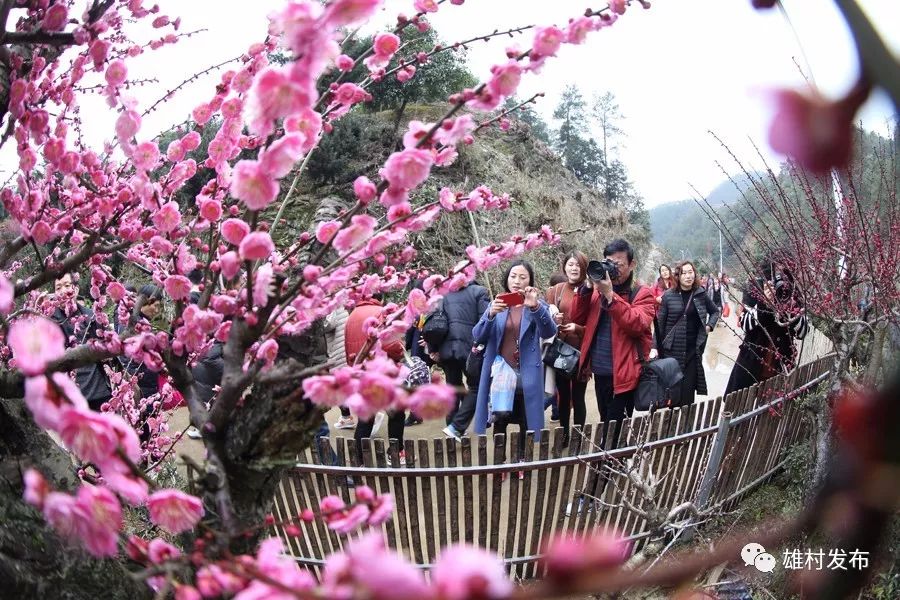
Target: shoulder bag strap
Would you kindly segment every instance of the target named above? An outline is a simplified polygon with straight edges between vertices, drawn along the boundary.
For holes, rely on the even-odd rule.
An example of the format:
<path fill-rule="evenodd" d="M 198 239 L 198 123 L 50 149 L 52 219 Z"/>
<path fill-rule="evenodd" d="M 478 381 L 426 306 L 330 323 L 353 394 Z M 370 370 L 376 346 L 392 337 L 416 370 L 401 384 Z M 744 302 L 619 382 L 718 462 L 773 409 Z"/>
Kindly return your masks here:
<path fill-rule="evenodd" d="M 693 300 L 694 293 L 693 290 L 685 305 L 684 310 L 682 313 L 673 325 L 669 332 L 668 332 L 660 345 L 661 348 L 668 339 L 682 319 L 685 317 L 689 307 Z"/>

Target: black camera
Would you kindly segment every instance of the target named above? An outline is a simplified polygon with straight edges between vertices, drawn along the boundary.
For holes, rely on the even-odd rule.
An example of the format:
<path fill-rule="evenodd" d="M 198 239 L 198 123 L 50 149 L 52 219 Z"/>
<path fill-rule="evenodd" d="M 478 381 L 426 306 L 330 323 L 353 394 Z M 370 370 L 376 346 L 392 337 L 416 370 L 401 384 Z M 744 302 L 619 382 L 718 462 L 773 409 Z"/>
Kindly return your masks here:
<path fill-rule="evenodd" d="M 792 295 L 792 289 L 791 282 L 780 274 L 777 274 L 774 280 L 774 291 L 776 300 L 780 302 L 788 301 Z"/>
<path fill-rule="evenodd" d="M 610 259 L 606 258 L 601 261 L 592 260 L 588 263 L 587 270 L 587 276 L 594 281 L 598 281 L 606 279 L 606 275 L 608 274 L 610 280 L 616 280 L 619 276 L 618 265 Z"/>

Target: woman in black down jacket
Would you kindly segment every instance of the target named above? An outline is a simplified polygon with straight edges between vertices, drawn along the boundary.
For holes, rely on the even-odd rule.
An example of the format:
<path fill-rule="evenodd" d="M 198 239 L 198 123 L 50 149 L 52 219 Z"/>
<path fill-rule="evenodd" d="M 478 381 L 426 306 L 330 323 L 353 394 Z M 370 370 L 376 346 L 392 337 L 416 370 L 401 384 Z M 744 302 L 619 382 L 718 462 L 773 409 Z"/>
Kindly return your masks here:
<path fill-rule="evenodd" d="M 658 314 L 659 329 L 656 333 L 657 347 L 661 356 L 677 358 L 684 377 L 678 389 L 672 391 L 672 406 L 685 406 L 694 403 L 695 393 L 708 394 L 702 360 L 708 333 L 712 331 L 720 315 L 720 311 L 700 285 L 693 262 L 685 261 L 675 267 L 674 276 L 676 285 L 664 293 Z"/>

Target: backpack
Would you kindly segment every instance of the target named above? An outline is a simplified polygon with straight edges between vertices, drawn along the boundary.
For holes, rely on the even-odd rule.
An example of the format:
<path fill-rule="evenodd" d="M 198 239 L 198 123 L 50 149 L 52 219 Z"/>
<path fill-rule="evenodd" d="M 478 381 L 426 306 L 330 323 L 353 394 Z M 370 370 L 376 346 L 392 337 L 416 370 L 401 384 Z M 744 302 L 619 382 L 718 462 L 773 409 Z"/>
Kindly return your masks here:
<path fill-rule="evenodd" d="M 433 352 L 438 350 L 441 345 L 446 339 L 449 333 L 449 318 L 443 308 L 443 301 L 438 308 L 426 317 L 422 330 L 422 337 L 428 346 L 429 350 Z"/>

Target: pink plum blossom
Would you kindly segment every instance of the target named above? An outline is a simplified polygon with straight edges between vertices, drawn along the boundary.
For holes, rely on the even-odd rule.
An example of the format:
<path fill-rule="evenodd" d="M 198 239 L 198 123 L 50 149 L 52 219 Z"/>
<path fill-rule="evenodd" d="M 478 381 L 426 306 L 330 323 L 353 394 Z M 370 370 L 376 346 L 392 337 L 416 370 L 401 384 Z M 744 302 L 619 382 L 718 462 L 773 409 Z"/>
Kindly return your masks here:
<path fill-rule="evenodd" d="M 257 351 L 256 358 L 264 363 L 267 367 L 271 367 L 274 363 L 278 352 L 279 347 L 277 341 L 273 339 L 269 339 L 261 343 Z"/>
<path fill-rule="evenodd" d="M 532 47 L 532 52 L 541 57 L 554 56 L 559 49 L 561 44 L 565 39 L 565 33 L 556 26 L 548 26 L 546 27 L 538 27 L 535 31 L 535 35 Z M 611 7 L 614 2 L 610 2 Z"/>
<path fill-rule="evenodd" d="M 46 376 L 28 377 L 25 382 L 25 403 L 31 412 L 36 424 L 47 429 L 57 431 L 60 426 L 60 419 L 66 407 L 72 407 L 87 410 L 88 405 L 77 385 L 64 373 L 52 373 L 52 380 L 55 385 L 50 385 Z"/>
<path fill-rule="evenodd" d="M 113 281 L 108 285 L 107 289 L 107 293 L 112 300 L 116 302 L 120 302 L 124 298 L 126 294 L 126 289 L 121 283 L 117 281 Z"/>
<path fill-rule="evenodd" d="M 847 164 L 851 156 L 853 133 L 853 117 L 857 107 L 854 102 L 843 101 L 833 102 L 815 93 L 806 94 L 793 90 L 783 89 L 773 93 L 775 113 L 769 128 L 769 141 L 773 150 L 789 156 L 806 168 L 822 174 L 832 168 L 840 168 Z"/>
<path fill-rule="evenodd" d="M 241 268 L 240 259 L 237 253 L 233 251 L 229 251 L 220 256 L 219 261 L 222 274 L 227 280 L 231 280 L 237 275 Z"/>
<path fill-rule="evenodd" d="M 290 78 L 286 70 L 279 68 L 269 67 L 258 74 L 249 93 L 245 109 L 248 124 L 252 133 L 262 136 L 267 136 L 272 130 L 274 120 L 291 114 L 311 105 L 315 90 L 305 88 Z"/>
<path fill-rule="evenodd" d="M 27 376 L 39 375 L 46 369 L 47 363 L 61 357 L 64 352 L 65 339 L 61 329 L 57 324 L 43 317 L 36 317 L 24 319 L 18 319 L 10 326 L 7 340 L 16 361 L 16 366 Z"/>
<path fill-rule="evenodd" d="M 108 414 L 95 412 L 85 408 L 64 408 L 59 419 L 59 434 L 65 444 L 78 456 L 84 461 L 100 464 L 108 461 L 118 446 L 118 436 L 111 422 L 114 416 Z"/>
<path fill-rule="evenodd" d="M 198 148 L 201 142 L 201 137 L 199 132 L 195 131 L 191 131 L 184 136 L 181 140 L 181 145 L 185 152 L 190 152 Z"/>
<path fill-rule="evenodd" d="M 369 215 L 356 215 L 352 217 L 349 225 L 338 232 L 334 238 L 333 243 L 334 248 L 341 252 L 347 252 L 358 245 L 364 242 L 371 237 L 377 224 L 377 220 L 373 217 Z"/>
<path fill-rule="evenodd" d="M 616 14 L 621 15 L 625 13 L 627 6 L 627 0 L 609 0 L 608 4 L 611 11 Z"/>
<path fill-rule="evenodd" d="M 242 241 L 250 232 L 250 225 L 243 220 L 236 218 L 229 218 L 222 223 L 220 228 L 223 238 L 229 243 L 233 245 L 239 245 Z"/>
<path fill-rule="evenodd" d="M 430 13 L 437 12 L 439 7 L 438 3 L 434 0 L 414 0 L 413 5 L 417 12 L 424 13 Z"/>
<path fill-rule="evenodd" d="M 331 529 L 339 533 L 346 534 L 356 529 L 367 522 L 370 517 L 370 510 L 368 506 L 364 504 L 356 504 L 348 509 L 334 513 L 326 517 L 326 522 Z"/>
<path fill-rule="evenodd" d="M 168 233 L 174 231 L 179 225 L 181 221 L 181 216 L 178 203 L 174 199 L 162 205 L 152 216 L 152 220 L 157 229 L 164 233 Z"/>
<path fill-rule="evenodd" d="M 416 388 L 408 400 L 409 408 L 418 416 L 425 420 L 435 419 L 446 416 L 454 406 L 456 393 L 453 387 L 441 384 L 426 384 Z"/>
<path fill-rule="evenodd" d="M 125 63 L 122 59 L 116 59 L 109 64 L 105 72 L 105 78 L 108 84 L 112 87 L 117 87 L 122 85 L 127 78 L 127 67 Z"/>
<path fill-rule="evenodd" d="M 213 198 L 202 198 L 199 202 L 199 213 L 202 218 L 212 223 L 217 222 L 221 217 L 223 213 L 222 204 L 220 200 Z"/>
<path fill-rule="evenodd" d="M 274 537 L 265 540 L 261 543 L 256 559 L 256 567 L 271 581 L 276 581 L 281 584 L 277 587 L 266 583 L 260 579 L 251 582 L 249 586 L 235 595 L 234 600 L 293 600 L 300 595 L 307 596 L 302 592 L 311 592 L 315 586 L 316 582 L 313 576 L 309 571 L 300 568 L 290 556 L 286 555 L 280 538 Z M 284 592 L 285 587 L 290 591 Z"/>
<path fill-rule="evenodd" d="M 275 247 L 270 235 L 266 232 L 256 231 L 247 235 L 241 242 L 239 246 L 239 254 L 242 260 L 263 260 L 269 257 L 275 248 Z"/>
<path fill-rule="evenodd" d="M 572 44 L 578 45 L 584 42 L 588 33 L 596 28 L 594 20 L 590 17 L 584 16 L 571 20 L 566 30 L 566 42 Z"/>
<path fill-rule="evenodd" d="M 328 243 L 332 238 L 341 228 L 341 221 L 327 221 L 317 224 L 315 233 L 317 241 L 323 244 Z"/>
<path fill-rule="evenodd" d="M 271 177 L 278 179 L 283 177 L 289 173 L 295 164 L 303 156 L 304 136 L 298 133 L 284 135 L 261 153 L 260 162 L 260 169 Z"/>
<path fill-rule="evenodd" d="M 65 4 L 61 3 L 55 3 L 46 10 L 44 17 L 41 23 L 41 28 L 47 32 L 56 32 L 64 29 L 68 19 L 68 10 Z"/>
<path fill-rule="evenodd" d="M 159 163 L 159 148 L 154 142 L 140 142 L 131 154 L 131 160 L 136 168 L 142 171 L 152 171 Z"/>
<path fill-rule="evenodd" d="M 343 54 L 338 56 L 335 62 L 338 69 L 343 72 L 347 72 L 353 69 L 354 64 L 354 60 L 349 56 Z"/>
<path fill-rule="evenodd" d="M 247 207 L 253 210 L 262 210 L 278 197 L 279 187 L 277 180 L 263 168 L 257 160 L 241 160 L 234 166 L 232 183 L 230 189 L 231 195 L 243 201 Z"/>
<path fill-rule="evenodd" d="M 39 510 L 43 508 L 45 499 L 50 491 L 49 485 L 41 473 L 34 469 L 30 468 L 25 471 L 23 476 L 24 488 L 23 498 L 25 502 L 33 506 Z"/>
<path fill-rule="evenodd" d="M 367 523 L 371 527 L 377 526 L 385 522 L 391 518 L 395 506 L 392 494 L 383 494 L 373 499 L 370 504 L 371 510 Z"/>
<path fill-rule="evenodd" d="M 508 97 L 514 95 L 520 83 L 523 70 L 520 64 L 516 60 L 511 60 L 505 64 L 492 67 L 492 76 L 487 85 L 489 90 L 498 97 Z"/>
<path fill-rule="evenodd" d="M 466 114 L 454 119 L 444 121 L 441 126 L 435 134 L 435 139 L 443 145 L 454 146 L 458 144 L 464 140 L 466 136 L 470 135 L 476 127 L 474 120 L 471 115 Z M 511 71 L 507 70 L 502 76 L 503 80 L 496 85 L 504 86 L 508 83 L 504 79 L 509 76 Z"/>
<path fill-rule="evenodd" d="M 382 58 L 386 57 L 389 59 L 399 49 L 400 43 L 400 38 L 392 33 L 380 33 L 375 36 L 373 44 L 373 48 L 375 55 Z"/>
<path fill-rule="evenodd" d="M 173 300 L 180 301 L 186 300 L 189 298 L 192 286 L 190 280 L 186 277 L 182 275 L 171 275 L 164 281 L 164 288 L 166 292 Z"/>
<path fill-rule="evenodd" d="M 174 489 L 165 489 L 152 494 L 147 501 L 151 521 L 169 533 L 176 534 L 193 528 L 204 514 L 204 510 L 201 501 L 197 498 Z"/>
<path fill-rule="evenodd" d="M 0 273 L 0 314 L 7 315 L 11 312 L 14 307 L 14 287 L 10 281 Z"/>
<path fill-rule="evenodd" d="M 432 154 L 428 150 L 416 149 L 408 149 L 392 154 L 385 163 L 382 175 L 392 186 L 408 190 L 413 189 L 426 180 L 429 174 L 433 160 Z"/>
<path fill-rule="evenodd" d="M 363 204 L 367 204 L 375 198 L 377 191 L 376 185 L 364 176 L 359 176 L 354 181 L 353 186 L 354 192 L 358 200 Z"/>
<path fill-rule="evenodd" d="M 45 519 L 50 526 L 62 537 L 66 539 L 73 540 L 76 536 L 75 498 L 71 495 L 60 492 L 50 492 L 45 496 L 42 512 Z"/>
<path fill-rule="evenodd" d="M 82 485 L 78 490 L 73 511 L 75 518 L 76 530 L 79 536 L 79 540 L 92 555 L 99 557 L 115 556 L 118 552 L 118 533 L 122 526 L 122 512 L 120 503 L 112 492 L 105 488 L 88 485 Z"/>
<path fill-rule="evenodd" d="M 512 594 L 514 587 L 507 574 L 503 564 L 497 555 L 482 549 L 462 544 L 457 544 L 443 549 L 431 572 L 431 582 L 441 600 L 466 600 L 470 598 L 479 598 L 484 600 L 506 598 Z"/>
<path fill-rule="evenodd" d="M 167 561 L 179 558 L 182 553 L 178 548 L 159 538 L 155 538 L 149 542 L 147 549 L 147 556 L 152 564 L 161 564 Z"/>
<path fill-rule="evenodd" d="M 270 289 L 274 283 L 274 275 L 271 263 L 265 263 L 258 268 L 254 276 L 253 299 L 253 304 L 257 306 L 264 306 L 268 303 L 268 299 L 271 291 Z"/>
<path fill-rule="evenodd" d="M 606 532 L 600 532 L 583 539 L 569 534 L 559 535 L 547 542 L 543 562 L 546 567 L 548 578 L 563 580 L 577 572 L 594 571 L 616 568 L 623 563 L 629 554 L 629 543 L 617 535 Z"/>
<path fill-rule="evenodd" d="M 315 404 L 322 406 L 334 407 L 343 404 L 346 399 L 350 394 L 355 392 L 357 382 L 349 377 L 344 377 L 339 379 L 333 375 L 328 375 L 324 376 L 316 376 L 308 377 L 303 380 L 302 386 L 305 396 Z"/>

